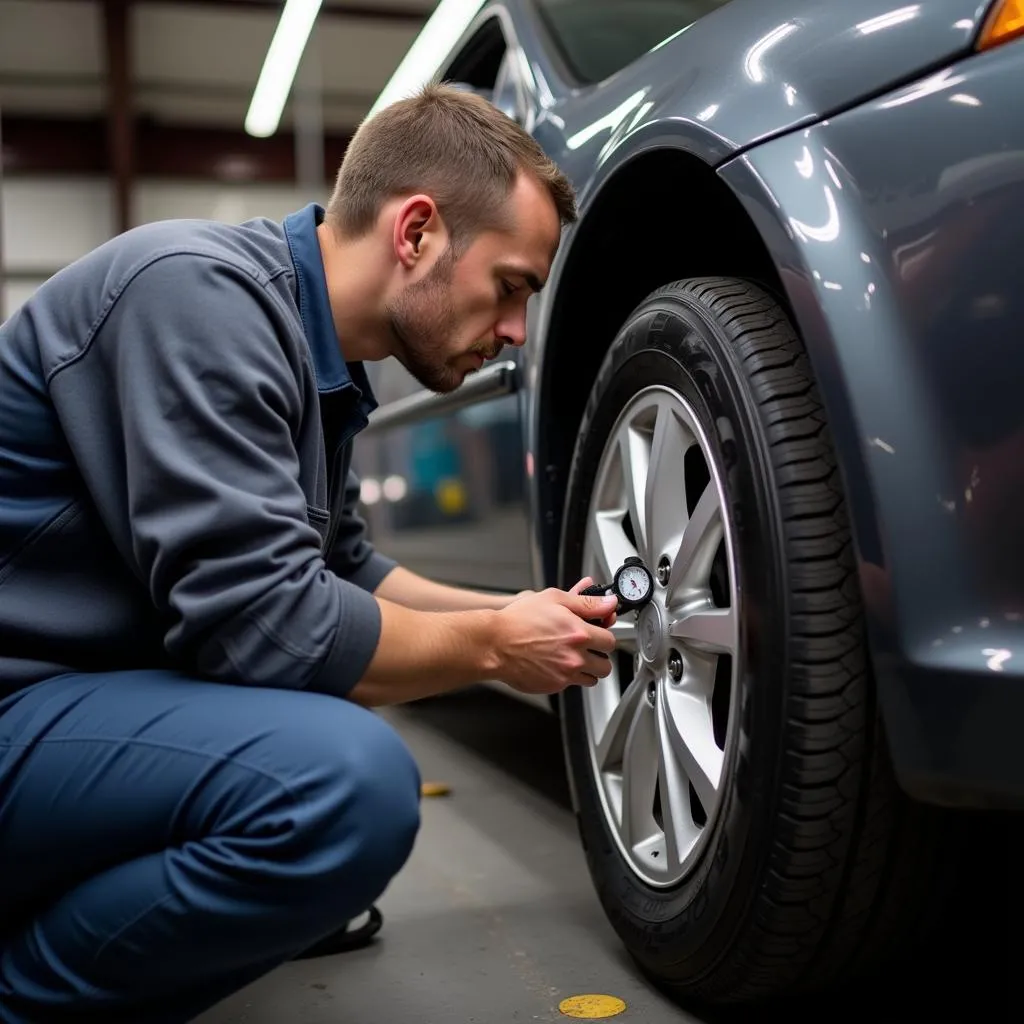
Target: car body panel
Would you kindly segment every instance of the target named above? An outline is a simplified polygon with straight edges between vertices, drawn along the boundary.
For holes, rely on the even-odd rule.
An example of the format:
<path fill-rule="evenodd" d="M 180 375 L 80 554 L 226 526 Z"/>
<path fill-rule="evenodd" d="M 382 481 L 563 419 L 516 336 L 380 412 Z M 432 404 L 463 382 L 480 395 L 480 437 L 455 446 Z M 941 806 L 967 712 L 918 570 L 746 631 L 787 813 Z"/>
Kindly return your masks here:
<path fill-rule="evenodd" d="M 1024 800 L 1024 761 L 1014 756 L 1007 729 L 1021 718 L 1020 615 L 1024 610 L 1021 454 L 1021 353 L 1007 345 L 1023 309 L 1011 285 L 1021 262 L 1024 128 L 1010 119 L 1024 64 L 1024 42 L 978 56 L 969 53 L 989 4 L 980 0 L 943 0 L 901 5 L 898 0 L 734 0 L 596 86 L 575 84 L 532 0 L 507 0 L 482 6 L 440 66 L 443 71 L 487 19 L 499 18 L 507 39 L 507 83 L 517 116 L 569 175 L 579 191 L 581 223 L 633 159 L 656 150 L 680 149 L 716 171 L 749 215 L 771 256 L 810 352 L 840 451 L 885 721 L 900 781 L 914 796 L 938 802 L 970 804 Z M 455 460 L 465 502 L 459 515 L 401 525 L 385 502 L 368 511 L 378 544 L 411 568 L 448 582 L 509 591 L 554 584 L 549 524 L 561 514 L 548 502 L 540 441 L 560 384 L 542 372 L 556 346 L 579 344 L 579 338 L 554 336 L 552 319 L 582 232 L 570 227 L 559 250 L 547 288 L 530 302 L 528 346 L 504 356 L 503 386 L 479 388 L 479 400 L 417 399 L 417 417 L 387 419 L 418 387 L 400 367 L 382 366 L 373 372 L 382 407 L 359 458 L 377 476 L 403 471 L 414 448 L 436 463 L 417 492 L 429 507 L 430 473 L 441 474 L 453 447 L 472 455 Z M 989 242 L 997 237 L 1012 255 L 1002 262 Z"/>
<path fill-rule="evenodd" d="M 530 0 L 506 0 L 521 45 L 543 86 L 538 95 L 550 95 L 537 118 L 560 126 L 567 152 L 561 151 L 554 136 L 539 134 L 552 156 L 571 171 L 586 194 L 595 165 L 601 164 L 619 140 L 640 126 L 658 125 L 679 137 L 692 139 L 693 152 L 712 163 L 762 141 L 852 105 L 968 50 L 987 6 L 986 0 L 941 0 L 901 4 L 894 0 L 860 0 L 855 4 L 824 0 L 735 0 L 710 13 L 597 86 L 577 86 L 552 47 L 543 22 Z"/>
<path fill-rule="evenodd" d="M 514 45 L 529 53 L 532 71 L 528 91 L 548 101 L 540 105 L 531 132 L 578 187 L 581 223 L 619 172 L 643 153 L 672 148 L 688 153 L 715 167 L 758 143 L 791 132 L 894 81 L 967 51 L 989 6 L 976 0 L 941 0 L 933 4 L 894 5 L 893 0 L 872 0 L 852 7 L 827 0 L 783 0 L 768 3 L 734 0 L 595 88 L 572 90 L 532 0 L 505 0 L 501 15 L 514 29 Z M 547 382 L 542 370 L 549 346 L 560 342 L 549 330 L 561 281 L 576 255 L 577 229 L 566 231 L 545 293 L 532 301 L 529 344 L 519 356 L 524 379 L 531 382 L 524 396 L 527 459 L 541 464 L 544 410 L 558 397 L 544 393 Z M 533 535 L 530 553 L 535 586 L 555 584 L 542 527 L 548 514 L 541 475 L 531 477 L 529 494 Z M 779 25 L 797 25 L 792 35 L 779 37 Z"/>
<path fill-rule="evenodd" d="M 507 40 L 510 76 L 523 99 L 522 121 L 577 185 L 583 216 L 605 183 L 630 159 L 649 148 L 673 146 L 714 165 L 759 140 L 815 119 L 822 110 L 854 101 L 855 96 L 966 46 L 982 7 L 976 0 L 944 0 L 893 7 L 892 0 L 862 0 L 854 16 L 844 5 L 826 0 L 735 0 L 682 31 L 605 82 L 581 88 L 572 81 L 532 0 L 504 0 L 460 8 L 467 26 L 439 67 L 444 78 L 459 52 L 487 20 L 498 19 Z M 533 470 L 542 394 L 528 385 L 518 399 L 502 396 L 490 411 L 444 413 L 444 402 L 423 405 L 421 419 L 383 430 L 378 424 L 361 462 L 370 469 L 377 495 L 384 478 L 398 476 L 418 514 L 398 512 L 383 497 L 369 516 L 382 544 L 412 567 L 450 583 L 513 590 L 549 584 L 535 526 L 544 513 Z M 539 382 L 551 305 L 561 272 L 573 253 L 574 232 L 569 230 L 553 268 L 548 293 L 530 304 L 530 346 L 505 357 L 520 366 L 521 380 Z M 388 365 L 371 373 L 386 421 L 391 401 L 403 401 L 419 388 L 400 365 Z M 480 453 L 493 441 L 503 447 L 502 464 L 525 471 L 527 490 L 521 501 L 508 500 L 508 473 L 492 474 Z M 446 488 L 456 511 L 439 513 L 435 489 Z M 460 437 L 477 456 L 466 460 L 454 454 Z M 415 457 L 419 474 L 393 472 Z M 434 19 L 453 18 L 452 5 L 440 6 Z M 524 426 L 517 444 L 510 429 L 520 416 Z M 465 538 L 456 544 L 450 536 L 452 526 L 460 526 Z M 420 81 L 438 69 L 423 64 Z"/>
<path fill-rule="evenodd" d="M 815 369 L 842 458 L 885 715 L 900 777 L 909 790 L 926 799 L 970 803 L 1004 788 L 1024 795 L 1024 765 L 1011 734 L 1024 713 L 1024 529 L 1024 346 L 1019 343 L 1024 306 L 1020 280 L 1024 251 L 1024 122 L 1011 114 L 1024 81 L 1024 48 L 1015 43 L 957 64 L 823 123 L 757 148 L 719 170 L 745 204 L 773 252 Z"/>

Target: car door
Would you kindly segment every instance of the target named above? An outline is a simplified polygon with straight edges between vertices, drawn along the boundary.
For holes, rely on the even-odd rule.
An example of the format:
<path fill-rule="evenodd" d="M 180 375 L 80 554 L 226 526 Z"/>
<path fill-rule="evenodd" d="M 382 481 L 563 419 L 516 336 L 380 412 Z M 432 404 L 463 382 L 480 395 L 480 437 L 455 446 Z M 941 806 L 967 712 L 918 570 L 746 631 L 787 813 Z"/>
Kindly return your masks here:
<path fill-rule="evenodd" d="M 439 396 L 427 391 L 394 359 L 367 368 L 380 406 L 357 445 L 353 463 L 362 478 L 362 503 L 376 547 L 415 572 L 450 584 L 513 592 L 533 586 L 520 387 L 520 352 L 509 348 L 451 394 Z M 509 24 L 498 14 L 487 16 L 442 72 L 445 79 L 482 94 L 523 124 L 528 120 L 529 110 Z"/>

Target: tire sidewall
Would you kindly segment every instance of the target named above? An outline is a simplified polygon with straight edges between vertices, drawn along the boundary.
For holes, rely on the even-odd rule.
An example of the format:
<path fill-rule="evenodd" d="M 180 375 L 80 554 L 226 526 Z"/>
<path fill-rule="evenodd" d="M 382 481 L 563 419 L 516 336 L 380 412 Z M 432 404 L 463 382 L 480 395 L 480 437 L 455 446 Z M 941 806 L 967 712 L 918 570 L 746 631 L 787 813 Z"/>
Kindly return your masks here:
<path fill-rule="evenodd" d="M 601 799 L 592 773 L 581 690 L 567 690 L 562 699 L 563 730 L 581 837 L 596 889 L 613 926 L 634 956 L 653 973 L 686 957 L 689 978 L 711 971 L 748 914 L 769 847 L 768 830 L 780 768 L 785 700 L 787 610 L 778 511 L 772 496 L 769 450 L 743 379 L 735 350 L 709 311 L 691 296 L 655 293 L 632 314 L 613 344 L 601 368 L 584 415 L 569 477 L 561 548 L 560 585 L 569 587 L 579 578 L 591 490 L 604 446 L 622 409 L 640 389 L 661 383 L 678 391 L 697 413 L 723 486 L 732 533 L 738 599 L 740 652 L 737 685 L 730 711 L 733 738 L 723 767 L 724 793 L 701 858 L 687 878 L 671 889 L 656 889 L 643 884 L 626 864 L 604 818 Z"/>

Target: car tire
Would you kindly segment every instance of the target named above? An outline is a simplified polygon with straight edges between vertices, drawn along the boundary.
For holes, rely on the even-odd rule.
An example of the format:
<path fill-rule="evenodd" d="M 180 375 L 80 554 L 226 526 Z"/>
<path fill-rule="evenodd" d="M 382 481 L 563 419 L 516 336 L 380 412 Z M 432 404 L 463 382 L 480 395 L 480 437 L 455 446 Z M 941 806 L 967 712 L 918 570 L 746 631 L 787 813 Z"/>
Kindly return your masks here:
<path fill-rule="evenodd" d="M 586 861 L 603 909 L 627 949 L 650 978 L 679 994 L 707 1004 L 748 1002 L 832 984 L 906 948 L 927 924 L 925 909 L 942 905 L 937 886 L 957 855 L 942 812 L 909 802 L 894 783 L 872 678 L 857 571 L 837 457 L 805 349 L 781 304 L 755 283 L 722 277 L 675 282 L 653 293 L 632 313 L 606 354 L 585 411 L 568 479 L 559 571 L 563 587 L 613 569 L 611 552 L 624 553 L 616 518 L 630 503 L 615 489 L 646 456 L 657 470 L 620 525 L 634 549 L 646 529 L 655 559 L 655 521 L 677 496 L 680 527 L 697 523 L 697 493 L 717 486 L 721 539 L 703 592 L 692 543 L 677 585 L 679 601 L 733 627 L 730 643 L 685 649 L 696 627 L 675 626 L 666 587 L 658 584 L 664 606 L 630 630 L 630 616 L 615 626 L 642 654 L 616 651 L 612 677 L 562 694 L 561 718 L 568 770 Z M 686 442 L 644 456 L 665 408 L 664 436 Z M 647 674 L 645 703 L 632 683 L 639 667 Z M 618 721 L 619 738 L 600 745 L 602 731 Z M 721 751 L 708 752 L 709 726 Z M 657 747 L 656 767 L 641 753 Z M 706 800 L 698 795 L 691 778 L 698 775 Z M 654 778 L 654 808 L 645 812 Z"/>

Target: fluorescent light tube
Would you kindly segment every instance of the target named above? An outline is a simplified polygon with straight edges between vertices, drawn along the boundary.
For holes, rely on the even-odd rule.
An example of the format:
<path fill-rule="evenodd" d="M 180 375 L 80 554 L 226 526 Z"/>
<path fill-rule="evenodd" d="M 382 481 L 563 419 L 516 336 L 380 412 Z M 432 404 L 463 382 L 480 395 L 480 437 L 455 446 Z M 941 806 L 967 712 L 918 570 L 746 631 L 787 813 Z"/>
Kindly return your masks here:
<path fill-rule="evenodd" d="M 251 135 L 258 137 L 269 137 L 276 131 L 301 58 L 323 0 L 287 0 L 266 56 L 245 121 L 245 130 Z"/>
<path fill-rule="evenodd" d="M 484 0 L 439 0 L 437 6 L 370 110 L 368 116 L 375 114 L 383 107 L 413 94 L 433 78 L 441 61 L 447 58 L 451 50 L 483 6 Z"/>

